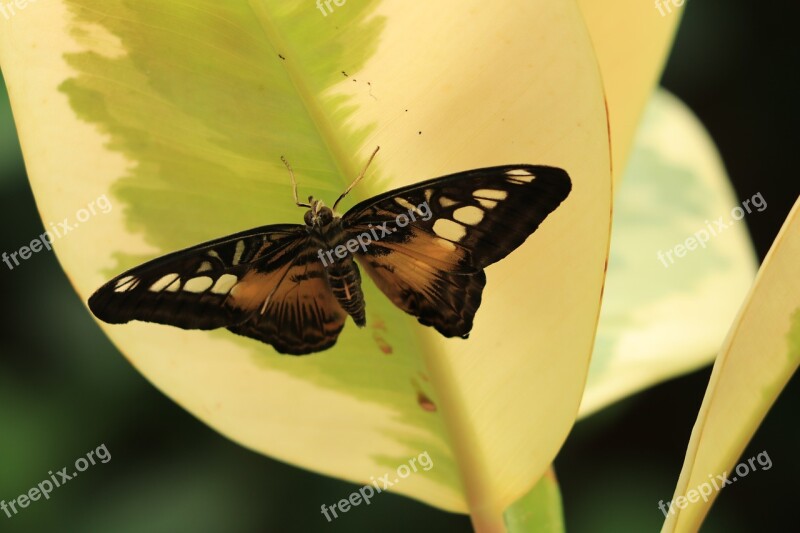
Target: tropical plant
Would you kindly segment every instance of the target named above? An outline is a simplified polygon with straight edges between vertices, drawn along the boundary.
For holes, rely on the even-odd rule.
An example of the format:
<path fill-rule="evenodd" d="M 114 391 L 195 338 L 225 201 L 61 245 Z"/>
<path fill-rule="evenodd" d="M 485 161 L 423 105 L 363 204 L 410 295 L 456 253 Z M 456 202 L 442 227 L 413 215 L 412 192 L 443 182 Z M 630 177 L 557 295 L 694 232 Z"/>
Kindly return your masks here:
<path fill-rule="evenodd" d="M 440 338 L 394 307 L 367 281 L 368 329 L 345 328 L 335 348 L 303 359 L 280 356 L 267 346 L 223 332 L 191 332 L 142 324 L 101 327 L 143 375 L 188 411 L 244 447 L 317 472 L 364 484 L 426 451 L 435 467 L 397 483 L 391 490 L 452 512 L 469 513 L 477 531 L 563 530 L 558 485 L 550 466 L 576 420 L 650 385 L 711 362 L 725 337 L 676 493 L 680 495 L 711 473 L 729 470 L 800 359 L 800 286 L 792 272 L 800 256 L 800 222 L 796 205 L 753 286 L 754 259 L 743 225 L 733 226 L 704 249 L 663 265 L 656 253 L 682 243 L 736 204 L 712 141 L 677 98 L 654 89 L 680 16 L 661 17 L 649 3 L 630 0 L 507 0 L 500 5 L 476 0 L 414 3 L 386 0 L 350 0 L 334 10 L 295 0 L 194 1 L 53 0 L 28 5 L 0 35 L 0 57 L 31 182 L 43 220 L 62 220 L 105 194 L 114 207 L 102 220 L 90 219 L 52 246 L 83 300 L 113 274 L 160 254 L 250 227 L 299 220 L 281 155 L 292 161 L 303 194 L 333 200 L 356 174 L 376 145 L 383 147 L 369 178 L 352 193 L 349 203 L 398 186 L 464 169 L 519 162 L 560 166 L 573 177 L 570 198 L 522 248 L 489 270 L 483 303 L 469 342 Z M 691 531 L 698 527 L 714 498 L 671 514 L 664 530 Z"/>

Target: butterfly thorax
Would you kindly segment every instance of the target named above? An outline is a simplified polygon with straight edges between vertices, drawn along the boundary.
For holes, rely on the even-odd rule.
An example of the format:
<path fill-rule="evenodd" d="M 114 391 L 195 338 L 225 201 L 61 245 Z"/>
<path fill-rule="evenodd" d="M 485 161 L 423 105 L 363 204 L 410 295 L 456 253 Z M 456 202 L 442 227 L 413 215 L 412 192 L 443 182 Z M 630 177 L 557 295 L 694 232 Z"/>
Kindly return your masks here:
<path fill-rule="evenodd" d="M 306 215 L 307 229 L 319 248 L 317 252 L 317 258 L 323 265 L 327 282 L 334 296 L 342 307 L 353 319 L 358 326 L 364 326 L 366 322 L 365 317 L 365 302 L 361 287 L 361 276 L 353 256 L 353 246 L 348 247 L 348 239 L 340 217 L 333 216 L 321 211 L 313 219 L 313 223 L 308 225 L 310 210 Z M 322 219 L 327 224 L 319 224 Z M 330 208 L 322 207 L 329 212 Z"/>

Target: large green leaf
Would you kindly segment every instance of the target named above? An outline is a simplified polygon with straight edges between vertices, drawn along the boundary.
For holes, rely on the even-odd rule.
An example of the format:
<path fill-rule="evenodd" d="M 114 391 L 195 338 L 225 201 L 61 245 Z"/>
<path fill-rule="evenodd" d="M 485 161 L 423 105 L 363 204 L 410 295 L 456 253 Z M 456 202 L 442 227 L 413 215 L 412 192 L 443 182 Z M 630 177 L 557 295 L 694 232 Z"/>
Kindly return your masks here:
<path fill-rule="evenodd" d="M 598 313 L 608 241 L 610 206 L 610 167 L 606 115 L 594 53 L 579 12 L 571 0 L 507 0 L 502 8 L 478 0 L 425 3 L 351 0 L 325 16 L 310 2 L 266 0 L 181 3 L 109 0 L 53 0 L 22 13 L 0 37 L 0 63 L 5 74 L 34 193 L 44 220 L 63 220 L 105 193 L 113 200 L 113 210 L 94 217 L 54 244 L 58 257 L 83 299 L 112 274 L 145 258 L 248 227 L 300 220 L 279 155 L 286 155 L 298 174 L 302 194 L 332 200 L 357 172 L 376 144 L 383 148 L 367 180 L 354 193 L 348 204 L 383 190 L 458 170 L 510 162 L 550 164 L 566 168 L 574 180 L 571 197 L 522 248 L 488 271 L 488 284 L 470 341 L 442 339 L 390 305 L 370 282 L 365 282 L 369 326 L 363 331 L 349 323 L 333 350 L 301 359 L 276 355 L 270 347 L 222 332 L 201 333 L 143 324 L 103 327 L 132 363 L 160 389 L 211 426 L 245 446 L 307 468 L 365 484 L 426 451 L 436 466 L 401 481 L 391 489 L 448 510 L 470 512 L 478 528 L 500 530 L 503 510 L 532 487 L 549 466 L 573 422 L 581 398 Z"/>

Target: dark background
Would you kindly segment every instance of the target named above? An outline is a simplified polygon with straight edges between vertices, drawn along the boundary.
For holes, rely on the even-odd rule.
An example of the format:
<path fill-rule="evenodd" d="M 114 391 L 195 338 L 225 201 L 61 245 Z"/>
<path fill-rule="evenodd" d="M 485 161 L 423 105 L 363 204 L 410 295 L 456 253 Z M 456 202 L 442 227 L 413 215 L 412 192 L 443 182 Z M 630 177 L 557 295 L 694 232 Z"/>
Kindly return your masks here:
<path fill-rule="evenodd" d="M 0 329 L 0 499 L 12 499 L 58 469 L 105 442 L 113 458 L 108 464 L 95 466 L 53 494 L 50 500 L 36 502 L 11 520 L 0 514 L 1 531 L 149 531 L 393 531 L 471 531 L 469 520 L 395 495 L 384 495 L 328 524 L 319 512 L 321 504 L 337 501 L 351 492 L 355 486 L 285 465 L 248 451 L 224 439 L 167 399 L 134 370 L 102 334 L 72 289 L 53 254 L 38 253 L 12 273 L 0 264 L 0 289 L 5 304 Z M 764 1 L 758 7 L 744 0 L 690 2 L 662 83 L 695 110 L 718 145 L 738 195 L 743 199 L 761 191 L 769 208 L 746 219 L 761 259 L 766 253 L 800 191 L 795 160 L 798 148 L 796 5 Z M 710 367 L 649 389 L 577 424 L 556 461 L 569 532 L 658 531 L 663 519 L 656 502 L 671 498 L 694 422 L 710 375 Z M 712 510 L 703 531 L 784 531 L 784 524 L 797 524 L 797 481 L 800 477 L 800 431 L 797 425 L 800 384 L 795 376 L 742 456 L 748 458 L 766 449 L 774 468 L 754 473 L 725 489 Z M 25 174 L 5 95 L 0 93 L 0 250 L 15 250 L 42 227 Z"/>

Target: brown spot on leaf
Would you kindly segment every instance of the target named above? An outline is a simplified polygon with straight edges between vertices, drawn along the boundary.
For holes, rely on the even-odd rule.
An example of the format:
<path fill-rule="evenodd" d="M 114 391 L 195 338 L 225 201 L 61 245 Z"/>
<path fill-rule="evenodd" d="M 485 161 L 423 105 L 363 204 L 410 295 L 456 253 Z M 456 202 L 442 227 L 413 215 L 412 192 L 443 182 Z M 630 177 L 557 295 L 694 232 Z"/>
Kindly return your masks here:
<path fill-rule="evenodd" d="M 422 392 L 418 392 L 417 399 L 418 403 L 422 409 L 428 412 L 436 412 L 437 408 L 436 404 L 428 397 Z"/>
<path fill-rule="evenodd" d="M 389 354 L 393 353 L 393 349 L 391 345 L 389 345 L 387 341 L 380 335 L 374 332 L 373 337 L 377 344 L 380 350 L 385 354 Z"/>

